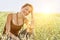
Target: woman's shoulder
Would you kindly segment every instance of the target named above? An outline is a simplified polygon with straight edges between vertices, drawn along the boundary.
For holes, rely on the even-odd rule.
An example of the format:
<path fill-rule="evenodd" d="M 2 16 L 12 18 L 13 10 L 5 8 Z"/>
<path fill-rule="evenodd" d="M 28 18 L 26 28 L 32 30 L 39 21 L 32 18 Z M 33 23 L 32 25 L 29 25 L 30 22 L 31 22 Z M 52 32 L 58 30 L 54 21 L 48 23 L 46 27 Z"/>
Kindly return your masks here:
<path fill-rule="evenodd" d="M 11 16 L 17 14 L 16 12 L 10 12 L 9 11 L 8 16 Z"/>
<path fill-rule="evenodd" d="M 7 17 L 10 17 L 11 18 L 13 14 L 12 12 L 9 12 Z"/>

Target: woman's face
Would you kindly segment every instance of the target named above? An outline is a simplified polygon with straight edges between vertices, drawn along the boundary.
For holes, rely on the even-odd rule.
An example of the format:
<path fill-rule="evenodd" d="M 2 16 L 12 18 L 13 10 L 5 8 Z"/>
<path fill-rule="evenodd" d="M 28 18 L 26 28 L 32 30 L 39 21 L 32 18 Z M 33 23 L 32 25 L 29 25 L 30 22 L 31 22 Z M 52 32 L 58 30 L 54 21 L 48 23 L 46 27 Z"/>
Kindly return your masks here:
<path fill-rule="evenodd" d="M 27 6 L 21 9 L 24 15 L 27 16 L 30 12 L 31 14 L 32 8 L 30 6 Z"/>

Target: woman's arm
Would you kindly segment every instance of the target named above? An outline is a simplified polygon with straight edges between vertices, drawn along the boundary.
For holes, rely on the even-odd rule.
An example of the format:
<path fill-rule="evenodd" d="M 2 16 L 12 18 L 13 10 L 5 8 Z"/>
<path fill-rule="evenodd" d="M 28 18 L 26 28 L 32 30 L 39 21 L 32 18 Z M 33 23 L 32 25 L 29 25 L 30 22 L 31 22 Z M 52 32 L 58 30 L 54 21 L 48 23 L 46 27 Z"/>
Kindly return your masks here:
<path fill-rule="evenodd" d="M 24 21 L 27 26 L 27 30 L 25 30 L 29 33 L 31 33 L 33 30 L 33 25 L 32 20 L 30 23 L 29 21 L 26 17 Z"/>
<path fill-rule="evenodd" d="M 12 17 L 11 19 L 12 15 L 13 14 L 8 14 L 6 24 L 6 35 L 7 33 L 7 36 L 10 31 L 10 28 L 11 24 L 10 26 L 11 21 Z"/>
<path fill-rule="evenodd" d="M 6 34 L 11 37 L 17 40 L 19 40 L 19 38 L 15 36 L 15 35 L 10 32 L 11 22 L 12 18 L 12 14 L 8 14 L 7 18 L 6 27 Z"/>
<path fill-rule="evenodd" d="M 27 32 L 32 33 L 34 30 L 34 22 L 33 11 L 31 14 L 31 21 L 29 23 L 28 19 L 25 18 L 26 21 L 25 22 L 27 26 Z"/>

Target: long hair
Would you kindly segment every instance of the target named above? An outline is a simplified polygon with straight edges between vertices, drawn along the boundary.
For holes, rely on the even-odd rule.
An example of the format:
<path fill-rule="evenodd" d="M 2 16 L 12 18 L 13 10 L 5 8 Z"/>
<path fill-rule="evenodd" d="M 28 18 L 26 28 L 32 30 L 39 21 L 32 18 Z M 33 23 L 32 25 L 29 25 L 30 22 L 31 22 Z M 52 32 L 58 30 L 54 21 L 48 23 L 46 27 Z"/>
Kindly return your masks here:
<path fill-rule="evenodd" d="M 27 7 L 25 6 L 30 6 L 32 8 L 31 13 L 31 17 L 32 21 L 31 19 L 32 22 L 34 18 L 33 15 L 33 6 L 31 4 L 27 3 L 23 5 L 22 8 Z"/>

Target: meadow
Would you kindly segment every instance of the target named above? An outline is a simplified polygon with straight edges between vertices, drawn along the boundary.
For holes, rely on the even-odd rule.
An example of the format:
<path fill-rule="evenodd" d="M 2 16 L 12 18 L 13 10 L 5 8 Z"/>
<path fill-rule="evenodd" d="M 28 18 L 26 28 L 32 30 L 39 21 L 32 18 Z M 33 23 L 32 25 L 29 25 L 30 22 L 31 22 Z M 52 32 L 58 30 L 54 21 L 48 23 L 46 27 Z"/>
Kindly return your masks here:
<path fill-rule="evenodd" d="M 60 40 L 60 14 L 48 14 L 50 15 L 45 14 L 35 13 L 34 15 L 34 19 L 35 23 L 34 21 L 35 25 L 34 27 L 35 31 L 34 29 L 35 32 L 34 35 L 35 33 L 34 40 Z M 0 12 L 0 37 L 2 33 L 3 32 L 6 21 L 8 12 Z"/>

